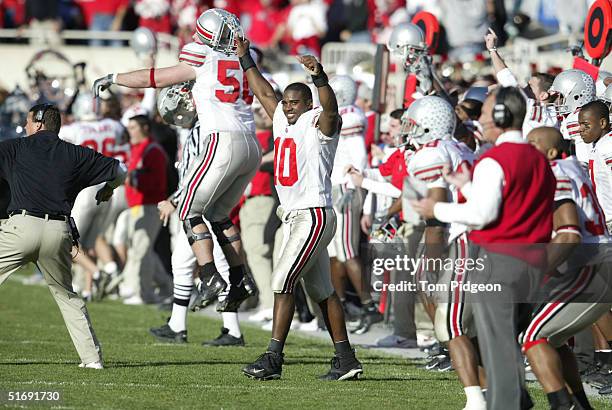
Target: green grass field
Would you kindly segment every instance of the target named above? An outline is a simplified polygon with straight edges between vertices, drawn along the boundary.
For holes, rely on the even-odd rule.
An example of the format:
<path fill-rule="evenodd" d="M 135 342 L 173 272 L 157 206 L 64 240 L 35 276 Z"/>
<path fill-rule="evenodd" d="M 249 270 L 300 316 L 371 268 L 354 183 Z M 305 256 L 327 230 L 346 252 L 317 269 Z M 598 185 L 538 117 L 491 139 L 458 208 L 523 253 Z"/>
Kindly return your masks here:
<path fill-rule="evenodd" d="M 113 302 L 90 304 L 89 311 L 98 337 L 103 347 L 106 369 L 101 371 L 76 368 L 79 361 L 57 308 L 46 287 L 21 285 L 18 281 L 10 280 L 0 288 L 0 390 L 43 391 L 61 391 L 62 397 L 61 408 L 107 408 L 130 409 L 184 408 L 225 409 L 236 408 L 391 409 L 461 409 L 464 403 L 463 393 L 454 373 L 433 373 L 416 368 L 418 363 L 362 349 L 357 352 L 364 365 L 365 375 L 360 381 L 342 382 L 321 382 L 316 378 L 327 371 L 332 353 L 330 346 L 317 340 L 290 335 L 286 350 L 286 360 L 282 380 L 262 382 L 248 379 L 241 374 L 241 366 L 253 360 L 266 348 L 269 333 L 247 326 L 244 331 L 247 347 L 227 348 L 202 347 L 200 341 L 218 336 L 220 322 L 200 316 L 191 316 L 189 320 L 189 345 L 159 344 L 148 333 L 148 328 L 162 324 L 166 314 L 151 307 L 132 307 Z M 531 391 L 538 408 L 546 408 L 546 400 L 538 389 L 532 387 Z"/>

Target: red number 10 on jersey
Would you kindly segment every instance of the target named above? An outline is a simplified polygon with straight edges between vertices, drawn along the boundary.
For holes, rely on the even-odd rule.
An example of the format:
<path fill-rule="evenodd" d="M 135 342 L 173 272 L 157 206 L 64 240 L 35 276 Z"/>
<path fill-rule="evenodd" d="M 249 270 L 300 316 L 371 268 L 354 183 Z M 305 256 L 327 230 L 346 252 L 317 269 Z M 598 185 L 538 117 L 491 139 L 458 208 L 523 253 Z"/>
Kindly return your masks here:
<path fill-rule="evenodd" d="M 276 138 L 274 142 L 274 185 L 293 186 L 298 179 L 296 152 L 296 146 L 295 141 L 291 138 Z"/>

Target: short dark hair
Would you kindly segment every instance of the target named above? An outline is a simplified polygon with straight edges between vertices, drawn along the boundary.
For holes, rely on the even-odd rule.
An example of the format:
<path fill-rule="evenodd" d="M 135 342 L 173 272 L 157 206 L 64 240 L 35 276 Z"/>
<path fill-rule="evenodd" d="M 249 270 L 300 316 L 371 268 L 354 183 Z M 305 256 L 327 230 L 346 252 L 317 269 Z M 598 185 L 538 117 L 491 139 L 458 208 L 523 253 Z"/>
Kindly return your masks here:
<path fill-rule="evenodd" d="M 601 100 L 594 100 L 582 106 L 581 111 L 588 111 L 593 113 L 598 119 L 605 118 L 609 122 L 610 111 L 607 105 Z"/>
<path fill-rule="evenodd" d="M 137 122 L 142 129 L 147 132 L 151 130 L 151 121 L 149 117 L 145 115 L 135 115 L 137 116 L 130 117 L 129 120 Z"/>
<path fill-rule="evenodd" d="M 516 87 L 502 87 L 497 89 L 495 95 L 496 103 L 503 104 L 511 114 L 512 120 L 508 128 L 517 129 L 521 130 L 526 114 L 526 101 L 521 91 Z"/>
<path fill-rule="evenodd" d="M 396 109 L 390 112 L 389 116 L 394 119 L 401 120 L 401 118 L 405 110 L 403 109 Z"/>
<path fill-rule="evenodd" d="M 32 115 L 32 121 L 42 123 L 45 129 L 54 133 L 58 134 L 61 127 L 61 115 L 58 107 L 52 104 L 35 104 L 29 111 Z"/>
<path fill-rule="evenodd" d="M 307 100 L 311 100 L 313 99 L 312 94 L 312 92 L 309 86 L 303 83 L 297 82 L 289 84 L 285 89 L 284 92 L 290 91 L 294 91 L 300 93 L 301 96 Z"/>
<path fill-rule="evenodd" d="M 539 79 L 541 84 L 540 86 L 542 90 L 547 91 L 549 90 L 552 85 L 554 81 L 555 77 L 554 75 L 542 72 L 536 72 L 533 76 L 538 79 Z"/>

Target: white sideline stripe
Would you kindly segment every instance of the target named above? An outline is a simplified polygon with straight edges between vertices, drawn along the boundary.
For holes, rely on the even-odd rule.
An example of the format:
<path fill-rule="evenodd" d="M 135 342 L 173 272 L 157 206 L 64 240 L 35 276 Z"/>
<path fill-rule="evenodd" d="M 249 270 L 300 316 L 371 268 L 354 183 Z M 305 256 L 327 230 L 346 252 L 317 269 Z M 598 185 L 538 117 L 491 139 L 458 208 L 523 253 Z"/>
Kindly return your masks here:
<path fill-rule="evenodd" d="M 60 386 L 89 386 L 112 387 L 156 388 L 166 388 L 169 386 L 165 384 L 126 383 L 96 382 L 51 382 L 36 380 L 28 380 L 30 381 L 14 382 L 12 381 L 2 382 L 6 385 L 37 385 Z M 311 386 L 284 386 L 261 383 L 247 384 L 240 386 L 234 386 L 234 388 L 242 388 L 246 390 L 258 389 L 277 390 L 311 390 Z M 228 386 L 225 384 L 221 385 L 201 384 L 190 384 L 186 385 L 182 384 L 180 388 L 197 388 L 220 389 L 225 390 Z M 347 392 L 354 391 L 356 389 L 343 389 L 344 386 L 335 386 L 333 390 L 343 390 Z M 347 387 L 351 387 L 351 383 L 343 384 Z M 362 387 L 352 384 L 361 391 Z M 101 371 L 108 371 L 108 367 Z M 91 372 L 98 374 L 99 372 Z"/>

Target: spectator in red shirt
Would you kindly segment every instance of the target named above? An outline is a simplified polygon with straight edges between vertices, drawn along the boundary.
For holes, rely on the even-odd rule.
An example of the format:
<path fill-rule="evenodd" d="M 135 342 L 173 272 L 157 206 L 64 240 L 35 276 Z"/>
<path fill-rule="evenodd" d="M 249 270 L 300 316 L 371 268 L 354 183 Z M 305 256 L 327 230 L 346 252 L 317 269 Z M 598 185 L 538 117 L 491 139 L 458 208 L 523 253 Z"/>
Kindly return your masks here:
<path fill-rule="evenodd" d="M 128 162 L 128 176 L 125 189 L 127 202 L 130 209 L 128 221 L 128 242 L 127 261 L 123 272 L 124 276 L 124 281 L 122 293 L 127 297 L 123 303 L 130 304 L 155 303 L 172 294 L 172 283 L 153 247 L 161 225 L 157 209 L 157 204 L 168 197 L 167 186 L 167 167 L 168 159 L 162 147 L 150 138 L 151 124 L 149 118 L 143 115 L 138 115 L 130 119 L 127 128 L 130 139 L 130 158 Z M 155 283 L 160 291 L 155 295 Z"/>
<path fill-rule="evenodd" d="M 243 10 L 244 13 L 241 19 L 246 28 L 247 37 L 250 39 L 252 45 L 263 49 L 275 47 L 282 36 L 282 28 L 280 24 L 283 18 L 283 13 L 272 6 L 272 0 L 260 0 L 246 3 Z"/>
<path fill-rule="evenodd" d="M 139 16 L 139 26 L 147 28 L 156 33 L 170 33 L 172 28 L 170 18 L 170 0 L 136 0 L 134 8 L 135 13 Z"/>
<path fill-rule="evenodd" d="M 86 25 L 90 31 L 117 31 L 121 30 L 123 19 L 126 13 L 129 4 L 129 0 L 76 0 L 76 2 L 81 8 Z M 101 46 L 105 44 L 104 40 L 94 39 L 90 41 L 90 45 L 95 46 Z M 110 43 L 113 46 L 120 47 L 123 45 L 121 40 L 115 40 Z"/>

